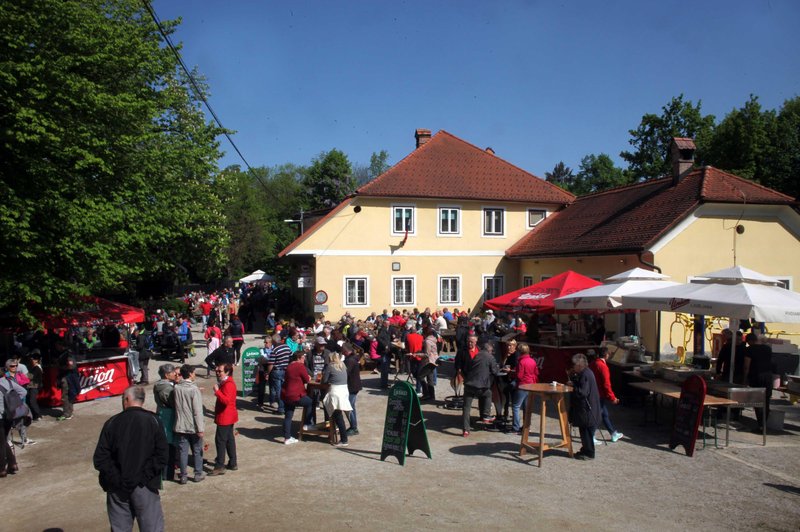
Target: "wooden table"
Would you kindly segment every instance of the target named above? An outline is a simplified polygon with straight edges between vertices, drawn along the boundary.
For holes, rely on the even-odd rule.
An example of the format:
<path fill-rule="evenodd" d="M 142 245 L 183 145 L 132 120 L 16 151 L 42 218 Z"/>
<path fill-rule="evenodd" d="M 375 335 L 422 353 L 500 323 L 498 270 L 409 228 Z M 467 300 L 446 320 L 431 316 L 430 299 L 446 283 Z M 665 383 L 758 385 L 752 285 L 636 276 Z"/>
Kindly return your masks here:
<path fill-rule="evenodd" d="M 629 386 L 669 398 L 676 402 L 680 398 L 681 392 L 681 387 L 675 383 L 663 381 L 652 381 L 650 382 L 632 382 L 628 384 Z M 716 408 L 732 406 L 736 406 L 738 402 L 725 398 L 706 394 L 703 403 L 704 410 L 708 408 Z M 709 414 L 704 416 L 703 446 L 706 447 L 705 432 L 706 424 Z M 716 420 L 714 424 L 715 447 L 717 442 L 716 425 Z M 657 411 L 657 405 L 654 405 L 654 411 Z M 726 435 L 726 445 L 728 444 Z"/>
<path fill-rule="evenodd" d="M 526 391 L 528 395 L 524 416 L 520 449 L 520 456 L 524 456 L 528 449 L 538 453 L 539 467 L 542 467 L 543 454 L 545 450 L 566 447 L 570 457 L 574 457 L 566 407 L 565 395 L 574 389 L 570 386 L 559 384 L 555 386 L 549 383 L 521 384 L 518 389 Z M 546 421 L 546 404 L 547 400 L 555 401 L 558 413 L 561 436 L 561 442 L 554 444 L 549 444 L 544 441 Z M 538 441 L 529 442 L 529 434 L 534 401 L 535 396 L 541 399 L 539 435 Z"/>
<path fill-rule="evenodd" d="M 305 421 L 307 417 L 307 407 L 304 406 L 298 440 L 302 441 L 304 436 L 308 435 L 321 436 L 327 437 L 330 444 L 334 444 L 338 442 L 336 427 L 332 419 L 328 419 L 320 423 L 315 424 L 308 429 L 305 428 Z M 308 394 L 313 397 L 313 391 L 317 390 L 321 392 L 326 392 L 330 389 L 330 385 L 312 381 L 306 385 Z M 312 401 L 311 409 L 317 409 L 317 403 Z"/>

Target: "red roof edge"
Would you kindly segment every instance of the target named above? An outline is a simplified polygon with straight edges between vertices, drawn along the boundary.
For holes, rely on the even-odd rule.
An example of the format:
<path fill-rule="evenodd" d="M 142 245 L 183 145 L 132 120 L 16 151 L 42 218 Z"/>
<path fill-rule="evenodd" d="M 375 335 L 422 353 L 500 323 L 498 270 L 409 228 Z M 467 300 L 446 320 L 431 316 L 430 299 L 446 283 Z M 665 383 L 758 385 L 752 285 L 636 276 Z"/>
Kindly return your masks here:
<path fill-rule="evenodd" d="M 429 141 L 412 151 L 393 166 L 385 172 L 357 189 L 354 194 L 369 196 L 369 194 L 363 194 L 362 189 L 367 186 L 377 182 L 383 178 L 389 171 L 397 168 L 404 164 L 406 161 L 417 153 L 429 148 L 434 137 L 443 134 L 451 138 L 464 144 L 473 149 L 481 152 L 485 152 L 485 150 L 445 130 L 441 129 L 437 133 L 433 135 Z M 574 201 L 577 196 L 559 187 L 520 167 L 493 153 L 492 155 L 500 162 L 532 176 L 538 179 L 543 183 L 552 188 L 556 189 L 559 193 L 567 196 L 568 201 L 555 203 L 553 204 L 566 205 Z"/>
<path fill-rule="evenodd" d="M 320 219 L 301 235 L 300 235 L 278 254 L 278 258 L 285 257 L 325 223 L 336 214 L 352 203 L 354 197 L 353 195 L 349 195 L 326 215 Z"/>
<path fill-rule="evenodd" d="M 797 205 L 798 201 L 794 198 L 781 192 L 761 184 L 754 180 L 745 178 L 709 165 L 701 167 L 702 172 L 701 199 L 705 202 L 706 194 L 706 181 L 709 171 L 713 171 L 724 175 L 737 181 L 740 181 L 749 185 L 763 190 L 766 192 L 780 196 L 786 199 L 787 202 L 793 205 Z M 746 196 L 743 200 L 747 201 Z"/>

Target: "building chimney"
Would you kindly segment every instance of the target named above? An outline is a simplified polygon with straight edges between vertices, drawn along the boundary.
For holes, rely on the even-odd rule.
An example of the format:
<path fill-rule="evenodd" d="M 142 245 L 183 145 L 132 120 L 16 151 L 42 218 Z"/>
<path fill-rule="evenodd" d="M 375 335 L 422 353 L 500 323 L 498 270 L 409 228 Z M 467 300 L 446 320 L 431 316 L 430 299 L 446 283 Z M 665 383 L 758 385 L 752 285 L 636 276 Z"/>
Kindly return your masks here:
<path fill-rule="evenodd" d="M 495 155 L 495 150 L 491 147 L 486 147 L 484 151 L 492 155 Z"/>
<path fill-rule="evenodd" d="M 696 148 L 694 141 L 690 138 L 684 138 L 676 137 L 672 139 L 671 148 L 672 178 L 673 185 L 677 184 L 692 170 Z"/>
<path fill-rule="evenodd" d="M 426 143 L 431 139 L 431 131 L 428 129 L 417 129 L 415 133 L 416 144 L 416 148 L 420 147 Z"/>

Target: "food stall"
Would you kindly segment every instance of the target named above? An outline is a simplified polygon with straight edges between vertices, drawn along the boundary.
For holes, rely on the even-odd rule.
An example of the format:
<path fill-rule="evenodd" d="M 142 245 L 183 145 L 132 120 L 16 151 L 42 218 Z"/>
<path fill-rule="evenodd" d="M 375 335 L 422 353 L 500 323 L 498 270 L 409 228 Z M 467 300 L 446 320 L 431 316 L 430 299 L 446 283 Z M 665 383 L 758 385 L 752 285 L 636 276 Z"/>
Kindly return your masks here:
<path fill-rule="evenodd" d="M 571 271 L 567 271 L 539 283 L 503 295 L 485 302 L 485 307 L 499 311 L 532 314 L 536 327 L 528 327 L 528 336 L 532 342 L 521 342 L 530 345 L 532 356 L 542 361 L 539 379 L 544 382 L 556 381 L 566 382 L 572 356 L 577 353 L 586 353 L 588 349 L 597 349 L 599 346 L 590 340 L 590 328 L 582 318 L 576 316 L 566 324 L 560 323 L 556 316 L 551 316 L 556 311 L 554 304 L 555 299 L 576 292 L 600 285 L 598 281 Z M 540 320 L 540 316 L 550 316 Z"/>
<path fill-rule="evenodd" d="M 80 389 L 75 402 L 82 402 L 104 397 L 119 395 L 132 383 L 133 368 L 137 367 L 137 361 L 132 359 L 137 353 L 119 345 L 98 347 L 68 353 L 75 359 L 80 381 Z M 110 301 L 96 297 L 88 297 L 80 299 L 75 308 L 61 316 L 44 318 L 43 326 L 48 329 L 68 331 L 75 327 L 91 324 L 104 324 L 108 325 L 138 323 L 144 321 L 145 314 L 143 309 Z M 43 369 L 43 385 L 37 398 L 43 406 L 57 406 L 61 404 L 61 391 L 58 385 L 58 376 L 60 369 L 57 360 L 47 360 Z"/>

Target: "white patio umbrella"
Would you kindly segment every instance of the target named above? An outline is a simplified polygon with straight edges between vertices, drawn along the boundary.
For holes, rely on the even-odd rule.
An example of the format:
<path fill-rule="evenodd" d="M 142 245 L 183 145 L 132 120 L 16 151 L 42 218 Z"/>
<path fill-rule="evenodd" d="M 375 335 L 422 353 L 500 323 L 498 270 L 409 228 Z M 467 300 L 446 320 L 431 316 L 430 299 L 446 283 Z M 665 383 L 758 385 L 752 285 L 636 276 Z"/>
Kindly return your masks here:
<path fill-rule="evenodd" d="M 238 280 L 241 282 L 246 282 L 267 281 L 271 281 L 275 279 L 274 276 L 267 274 L 261 270 L 257 270 L 249 275 Z"/>
<path fill-rule="evenodd" d="M 669 276 L 637 267 L 610 277 L 606 279 L 607 283 L 555 299 L 555 308 L 560 309 L 591 310 L 621 310 L 623 306 L 622 296 L 659 288 L 678 285 L 678 283 L 666 281 Z"/>
<path fill-rule="evenodd" d="M 743 267 L 736 267 L 703 274 L 699 278 L 689 283 L 623 296 L 623 304 L 629 308 L 669 311 L 677 311 L 695 314 L 726 316 L 730 317 L 730 328 L 735 333 L 740 319 L 754 319 L 759 322 L 782 323 L 800 323 L 800 294 L 778 286 L 778 280 Z M 736 342 L 732 342 L 729 382 L 733 381 Z"/>

